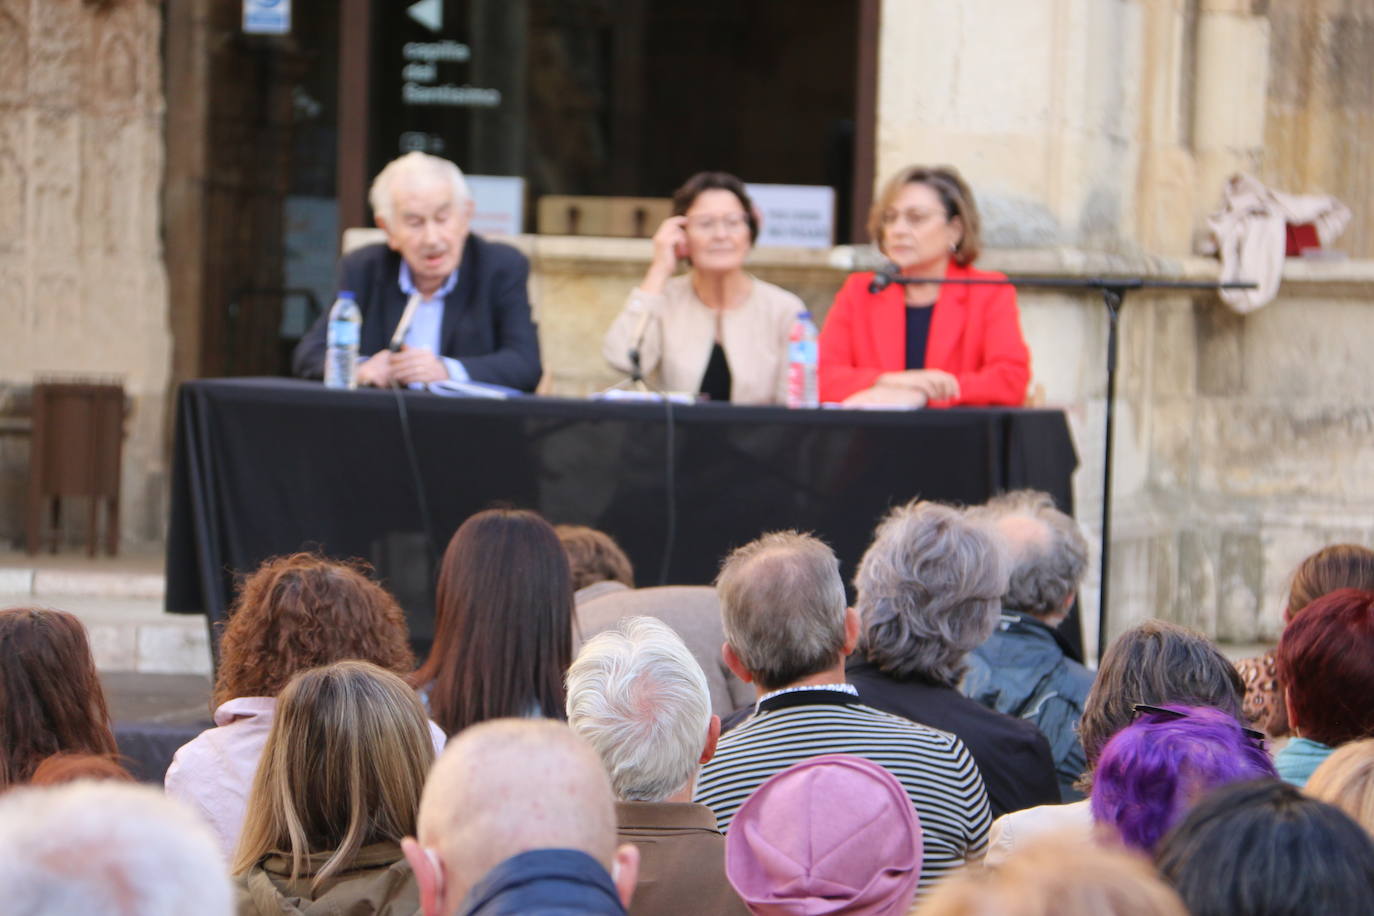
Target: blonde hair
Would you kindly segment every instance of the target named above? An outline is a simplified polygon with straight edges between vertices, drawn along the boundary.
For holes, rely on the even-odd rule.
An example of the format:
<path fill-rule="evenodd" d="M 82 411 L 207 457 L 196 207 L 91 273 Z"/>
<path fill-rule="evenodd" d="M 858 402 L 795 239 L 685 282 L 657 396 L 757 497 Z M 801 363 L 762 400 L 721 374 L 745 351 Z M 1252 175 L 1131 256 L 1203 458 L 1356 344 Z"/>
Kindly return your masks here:
<path fill-rule="evenodd" d="M 1374 837 L 1374 737 L 1350 742 L 1340 747 L 1318 766 L 1309 779 L 1304 790 L 1309 796 L 1333 805 L 1347 814 Z"/>
<path fill-rule="evenodd" d="M 1094 844 L 1091 839 L 1075 832 L 1046 834 L 1016 851 L 997 867 L 968 866 L 941 883 L 919 910 L 921 916 L 979 916 L 993 912 L 1001 916 L 1187 916 L 1187 911 L 1177 893 L 1162 880 L 1146 858 L 1117 846 Z"/>
<path fill-rule="evenodd" d="M 349 866 L 360 848 L 371 843 L 399 840 L 414 833 L 422 788 L 435 756 L 427 717 L 414 691 L 398 676 L 367 662 L 345 661 L 299 673 L 277 698 L 274 721 L 251 789 L 245 822 L 231 870 L 234 875 L 243 874 L 274 850 L 291 854 L 293 880 L 299 877 L 307 857 L 316 852 L 332 853 L 315 875 L 314 885 Z"/>
<path fill-rule="evenodd" d="M 892 207 L 896 198 L 908 184 L 925 184 L 935 193 L 945 211 L 946 220 L 960 219 L 963 232 L 950 257 L 959 265 L 966 266 L 974 262 L 982 251 L 981 221 L 971 189 L 957 169 L 949 165 L 930 166 L 912 165 L 903 169 L 886 182 L 871 205 L 867 227 L 871 239 L 882 251 L 884 244 L 883 212 Z"/>

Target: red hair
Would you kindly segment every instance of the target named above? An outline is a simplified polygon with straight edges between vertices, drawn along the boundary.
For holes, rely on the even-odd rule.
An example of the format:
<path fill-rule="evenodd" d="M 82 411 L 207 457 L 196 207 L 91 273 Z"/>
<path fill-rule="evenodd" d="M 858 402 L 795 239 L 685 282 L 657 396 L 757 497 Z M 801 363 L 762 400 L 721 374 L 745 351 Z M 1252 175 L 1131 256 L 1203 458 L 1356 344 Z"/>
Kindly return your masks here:
<path fill-rule="evenodd" d="M 1311 602 L 1286 626 L 1276 651 L 1277 671 L 1288 692 L 1288 706 L 1292 719 L 1303 736 L 1334 747 L 1359 738 L 1374 736 L 1374 592 L 1348 588 L 1334 591 Z"/>
<path fill-rule="evenodd" d="M 112 756 L 80 753 L 57 753 L 43 760 L 34 770 L 29 782 L 30 786 L 49 786 L 63 784 L 79 780 L 107 780 L 133 783 L 135 778 Z"/>

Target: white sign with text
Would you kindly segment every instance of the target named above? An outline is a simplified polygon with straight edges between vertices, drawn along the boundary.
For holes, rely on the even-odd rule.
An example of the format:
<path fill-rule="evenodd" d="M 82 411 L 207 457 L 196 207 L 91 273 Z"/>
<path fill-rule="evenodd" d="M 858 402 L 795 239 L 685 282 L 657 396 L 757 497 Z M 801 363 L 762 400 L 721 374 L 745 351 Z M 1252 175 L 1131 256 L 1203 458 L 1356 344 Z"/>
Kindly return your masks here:
<path fill-rule="evenodd" d="M 291 0 L 243 0 L 242 31 L 247 34 L 269 34 L 280 35 L 289 34 L 291 30 Z"/>
<path fill-rule="evenodd" d="M 520 177 L 475 175 L 469 174 L 465 176 L 475 206 L 471 227 L 472 231 L 483 236 L 511 236 L 521 234 L 523 227 L 525 188 L 525 180 Z"/>
<path fill-rule="evenodd" d="M 833 244 L 835 212 L 835 193 L 832 187 L 768 184 L 747 184 L 747 190 L 761 215 L 760 233 L 756 245 L 762 247 L 830 248 Z"/>

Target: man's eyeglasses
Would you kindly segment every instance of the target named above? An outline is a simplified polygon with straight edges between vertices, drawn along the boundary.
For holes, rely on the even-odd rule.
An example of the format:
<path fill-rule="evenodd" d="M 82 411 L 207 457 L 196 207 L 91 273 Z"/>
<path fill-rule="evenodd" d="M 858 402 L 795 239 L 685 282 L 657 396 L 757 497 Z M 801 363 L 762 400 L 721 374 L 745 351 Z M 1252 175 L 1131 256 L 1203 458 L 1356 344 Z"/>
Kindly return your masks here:
<path fill-rule="evenodd" d="M 1133 709 L 1137 716 L 1144 714 L 1160 716 L 1170 720 L 1184 719 L 1189 717 L 1188 713 L 1173 709 L 1147 704 L 1138 703 L 1134 705 Z M 1242 726 L 1241 730 L 1250 739 L 1261 744 L 1265 741 L 1266 737 L 1263 732 Z"/>

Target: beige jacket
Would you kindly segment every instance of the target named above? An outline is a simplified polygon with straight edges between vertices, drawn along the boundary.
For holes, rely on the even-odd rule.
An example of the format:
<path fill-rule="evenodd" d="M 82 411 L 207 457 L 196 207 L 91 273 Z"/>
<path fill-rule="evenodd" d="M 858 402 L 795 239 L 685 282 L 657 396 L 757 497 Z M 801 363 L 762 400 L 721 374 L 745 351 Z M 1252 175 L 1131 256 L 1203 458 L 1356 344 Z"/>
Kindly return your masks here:
<path fill-rule="evenodd" d="M 662 294 L 649 295 L 636 288 L 603 339 L 603 355 L 609 364 L 621 372 L 631 372 L 629 352 L 643 328 L 640 361 L 643 373 L 667 391 L 697 393 L 715 341 L 717 314 L 694 294 L 689 273 L 670 278 Z M 720 336 L 732 378 L 731 403 L 751 405 L 787 403 L 787 341 L 795 316 L 807 308 L 796 295 L 751 276 L 753 287 L 743 305 L 724 311 Z"/>

